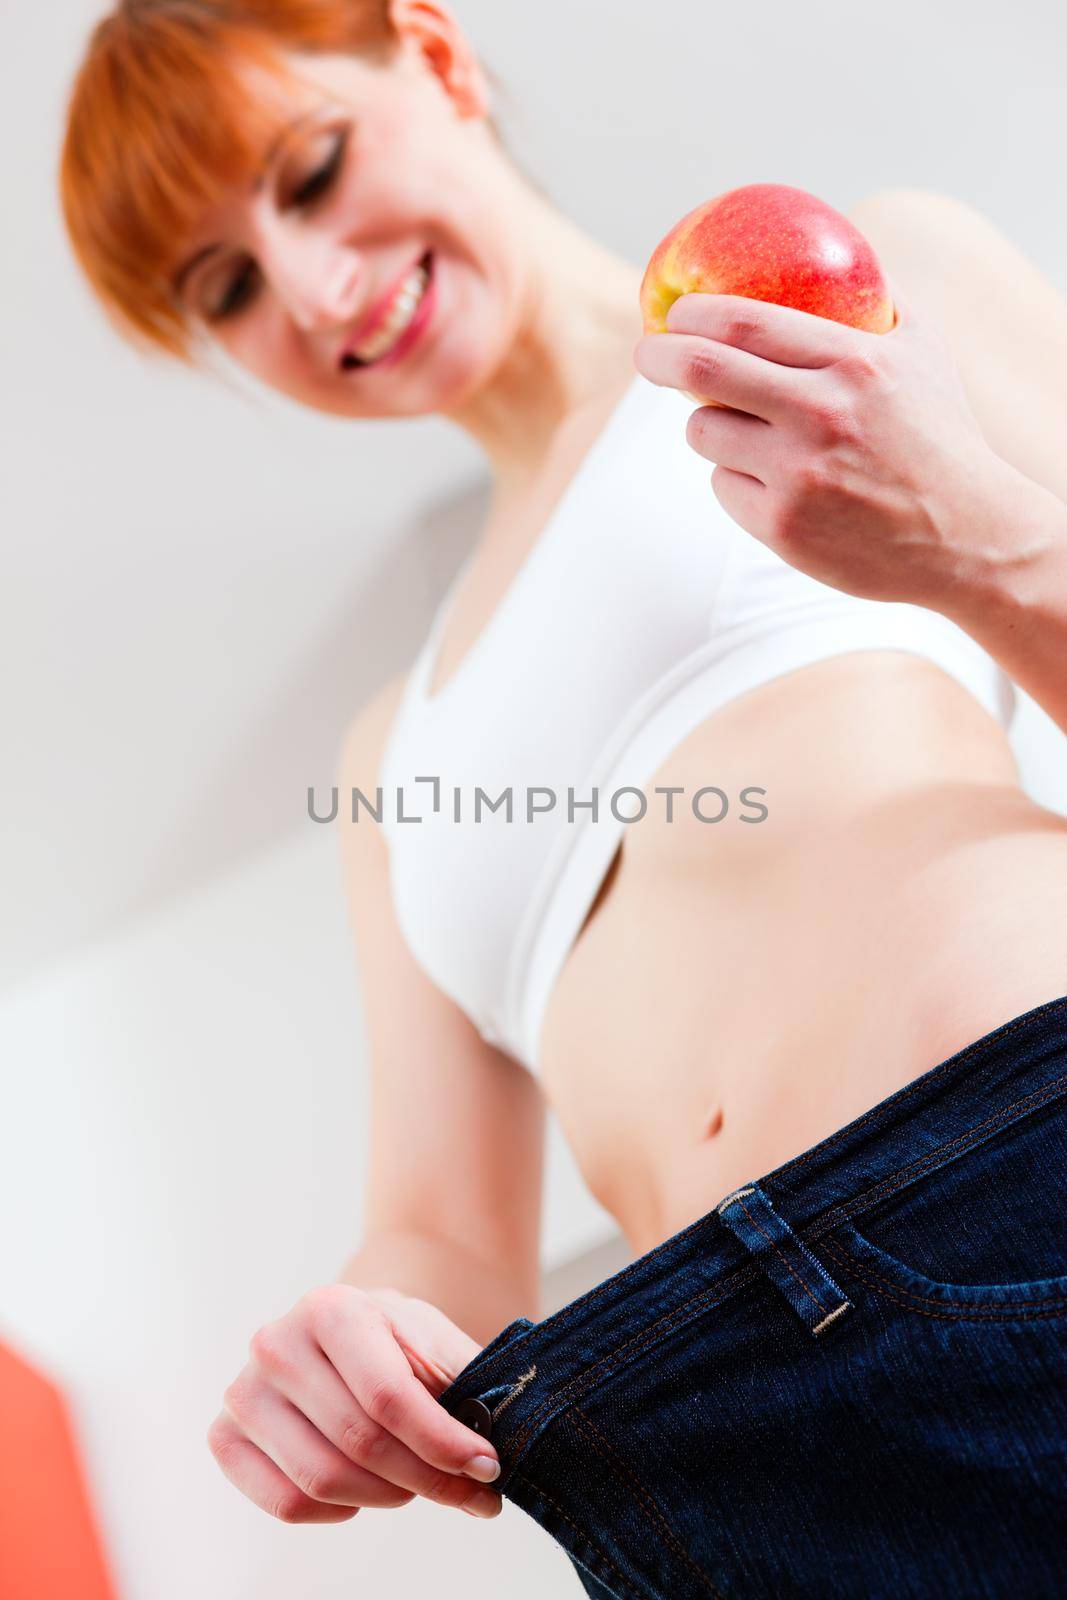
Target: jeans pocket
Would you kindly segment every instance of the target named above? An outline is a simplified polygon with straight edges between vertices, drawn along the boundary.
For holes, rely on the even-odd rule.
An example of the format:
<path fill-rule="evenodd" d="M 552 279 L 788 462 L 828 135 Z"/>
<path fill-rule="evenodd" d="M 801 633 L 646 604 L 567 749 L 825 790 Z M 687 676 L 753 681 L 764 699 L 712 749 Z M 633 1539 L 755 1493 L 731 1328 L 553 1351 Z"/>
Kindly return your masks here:
<path fill-rule="evenodd" d="M 1062 1195 L 1067 1168 L 1067 1102 L 1057 1098 L 998 1128 L 958 1138 L 909 1162 L 848 1211 L 848 1216 L 820 1241 L 832 1257 L 849 1265 L 856 1279 L 909 1309 L 931 1315 L 976 1315 L 1002 1320 L 1055 1315 L 1067 1310 L 1067 1232 L 1063 1219 Z"/>
<path fill-rule="evenodd" d="M 839 1268 L 843 1280 L 857 1282 L 908 1311 L 927 1316 L 950 1318 L 974 1318 L 993 1321 L 1023 1321 L 1067 1315 L 1067 1275 L 1038 1279 L 976 1283 L 963 1283 L 931 1278 L 873 1243 L 850 1224 L 845 1224 L 820 1243 Z"/>

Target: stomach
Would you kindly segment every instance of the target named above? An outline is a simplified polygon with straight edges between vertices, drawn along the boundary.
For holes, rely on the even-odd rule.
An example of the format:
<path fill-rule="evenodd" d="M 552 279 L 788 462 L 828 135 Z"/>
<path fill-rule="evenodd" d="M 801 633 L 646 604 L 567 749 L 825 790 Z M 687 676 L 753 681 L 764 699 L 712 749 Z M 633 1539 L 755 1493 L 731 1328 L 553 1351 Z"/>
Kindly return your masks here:
<path fill-rule="evenodd" d="M 686 792 L 670 823 L 652 808 L 630 825 L 553 991 L 542 1022 L 538 1075 L 589 1188 L 616 1220 L 633 1250 L 643 1253 L 705 1213 L 735 1186 L 772 1171 L 999 1024 L 1067 991 L 1067 821 L 1024 795 L 1006 733 L 967 690 L 931 663 L 907 654 L 871 651 L 830 658 L 750 691 L 711 716 L 678 745 L 645 786 L 680 784 Z M 689 794 L 707 783 L 732 796 L 759 785 L 768 816 L 755 826 L 732 807 L 720 823 L 701 823 L 688 808 Z"/>

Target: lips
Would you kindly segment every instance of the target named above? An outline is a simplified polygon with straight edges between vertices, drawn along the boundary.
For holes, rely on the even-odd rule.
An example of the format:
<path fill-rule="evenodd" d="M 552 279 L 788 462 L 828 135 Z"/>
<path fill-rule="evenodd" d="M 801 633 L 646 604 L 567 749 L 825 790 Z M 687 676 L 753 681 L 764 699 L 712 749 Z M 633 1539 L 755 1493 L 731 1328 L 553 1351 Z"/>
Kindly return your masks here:
<path fill-rule="evenodd" d="M 428 251 L 398 274 L 387 289 L 375 303 L 370 312 L 348 337 L 339 356 L 339 364 L 343 370 L 373 365 L 386 357 L 379 357 L 372 361 L 367 361 L 355 354 L 355 347 L 376 331 L 388 314 L 401 287 L 415 268 L 421 266 L 429 273 L 432 252 Z"/>

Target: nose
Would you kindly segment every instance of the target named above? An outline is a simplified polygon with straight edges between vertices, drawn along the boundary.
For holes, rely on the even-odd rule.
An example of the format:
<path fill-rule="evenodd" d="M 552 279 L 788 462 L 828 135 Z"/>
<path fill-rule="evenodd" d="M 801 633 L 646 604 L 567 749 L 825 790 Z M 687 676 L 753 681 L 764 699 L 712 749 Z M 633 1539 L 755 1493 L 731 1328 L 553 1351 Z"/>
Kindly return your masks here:
<path fill-rule="evenodd" d="M 279 219 L 261 228 L 258 246 L 262 271 L 298 326 L 303 332 L 335 331 L 353 319 L 363 296 L 364 266 L 361 254 L 348 243 L 329 234 L 325 229 L 311 227 L 303 223 Z"/>

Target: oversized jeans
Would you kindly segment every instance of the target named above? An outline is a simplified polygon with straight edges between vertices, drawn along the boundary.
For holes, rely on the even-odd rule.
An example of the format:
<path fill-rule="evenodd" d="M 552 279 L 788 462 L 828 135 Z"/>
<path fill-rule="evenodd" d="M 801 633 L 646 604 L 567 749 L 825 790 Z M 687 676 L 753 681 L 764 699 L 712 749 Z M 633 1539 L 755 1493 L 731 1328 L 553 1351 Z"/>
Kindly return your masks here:
<path fill-rule="evenodd" d="M 737 1186 L 699 1219 L 546 1319 L 517 1318 L 494 1337 L 440 1396 L 440 1403 L 491 1439 L 503 1468 L 493 1486 L 530 1516 L 567 1552 L 581 1586 L 597 1600 L 755 1600 L 938 1597 L 1056 1600 L 1067 1598 L 1067 1232 L 1065 1223 L 1067 995 L 996 1028 L 776 1171 Z"/>

